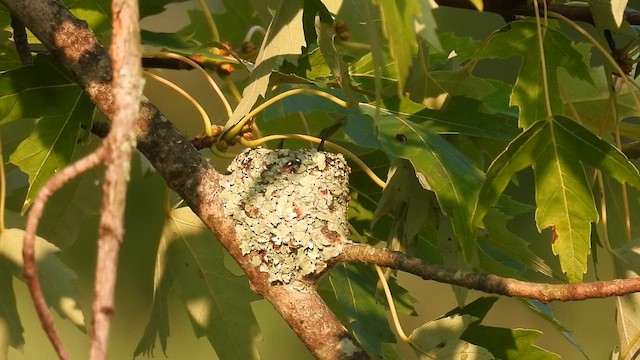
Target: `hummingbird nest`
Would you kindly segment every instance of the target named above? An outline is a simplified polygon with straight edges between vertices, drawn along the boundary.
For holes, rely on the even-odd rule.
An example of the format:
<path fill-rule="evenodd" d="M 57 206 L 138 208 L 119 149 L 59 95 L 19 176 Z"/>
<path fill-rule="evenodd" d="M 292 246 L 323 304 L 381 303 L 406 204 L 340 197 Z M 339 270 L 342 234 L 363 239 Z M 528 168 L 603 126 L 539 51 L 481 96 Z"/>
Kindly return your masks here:
<path fill-rule="evenodd" d="M 304 278 L 317 279 L 327 268 L 327 261 L 340 253 L 348 234 L 347 210 L 349 197 L 348 180 L 350 169 L 342 155 L 309 149 L 300 150 L 251 148 L 238 155 L 228 169 L 229 173 L 221 182 L 223 189 L 221 195 L 224 205 L 225 215 L 234 219 L 236 234 L 243 256 L 249 256 L 252 264 L 268 274 L 271 282 L 289 283 Z"/>

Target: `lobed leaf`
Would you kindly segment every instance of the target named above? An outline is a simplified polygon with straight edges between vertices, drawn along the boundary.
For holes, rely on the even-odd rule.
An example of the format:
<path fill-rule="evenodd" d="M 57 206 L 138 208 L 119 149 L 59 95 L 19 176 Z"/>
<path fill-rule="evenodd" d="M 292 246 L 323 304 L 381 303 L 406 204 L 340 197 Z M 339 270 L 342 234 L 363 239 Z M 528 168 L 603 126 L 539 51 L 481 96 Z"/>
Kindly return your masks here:
<path fill-rule="evenodd" d="M 271 73 L 277 66 L 278 62 L 284 59 L 297 64 L 297 58 L 302 52 L 302 48 L 306 44 L 304 36 L 302 20 L 303 10 L 303 0 L 283 1 L 280 7 L 274 15 L 267 31 L 255 63 L 250 82 L 244 90 L 242 99 L 234 111 L 232 116 L 227 122 L 223 132 L 227 131 L 234 126 L 247 114 L 260 98 L 265 95 L 268 86 Z"/>
<path fill-rule="evenodd" d="M 548 117 L 545 99 L 545 85 L 543 81 L 538 40 L 538 32 L 535 22 L 529 21 L 515 21 L 509 23 L 506 27 L 492 35 L 487 42 L 475 56 L 475 59 L 496 58 L 508 57 L 516 55 L 521 56 L 523 60 L 510 101 L 510 105 L 519 107 L 519 125 L 525 129 L 531 126 L 537 121 Z M 552 27 L 543 27 L 543 36 L 544 54 L 546 63 L 549 95 L 553 114 L 563 114 L 563 109 L 558 84 L 557 69 L 562 67 L 572 76 L 592 82 L 588 69 L 587 63 L 583 59 L 582 54 L 575 49 L 571 40 L 564 34 Z"/>
<path fill-rule="evenodd" d="M 327 280 L 330 284 L 338 303 L 348 319 L 350 327 L 356 338 L 367 352 L 380 356 L 383 354 L 383 343 L 395 343 L 395 338 L 389 327 L 386 315 L 386 309 L 384 305 L 376 300 L 377 284 L 378 279 L 375 273 L 371 268 L 361 264 L 338 264 L 329 274 Z"/>
<path fill-rule="evenodd" d="M 415 168 L 418 179 L 423 187 L 434 192 L 442 210 L 450 219 L 466 260 L 472 264 L 477 262 L 477 245 L 475 241 L 475 234 L 471 221 L 474 206 L 484 175 L 469 159 L 443 138 L 430 131 L 427 127 L 401 118 L 386 112 L 377 126 L 377 136 L 384 151 L 392 158 L 401 158 L 409 160 Z M 370 113 L 372 109 L 366 106 L 359 107 L 365 114 Z M 348 136 L 350 129 L 345 129 Z M 367 126 L 360 125 L 361 129 Z"/>
<path fill-rule="evenodd" d="M 590 249 L 591 224 L 599 219 L 591 190 L 584 171 L 582 163 L 595 167 L 621 182 L 626 182 L 635 187 L 640 187 L 640 175 L 637 170 L 620 151 L 571 120 L 557 115 L 553 120 L 537 122 L 512 142 L 508 147 L 493 163 L 487 173 L 487 180 L 480 191 L 473 221 L 478 225 L 489 207 L 495 204 L 511 178 L 515 173 L 529 166 L 533 166 L 535 170 L 536 198 L 536 220 L 539 231 L 550 227 L 553 232 L 552 246 L 555 254 L 559 255 L 562 269 L 567 275 L 570 282 L 579 282 L 587 268 L 586 260 Z"/>
<path fill-rule="evenodd" d="M 75 326 L 84 331 L 84 317 L 79 306 L 79 294 L 75 287 L 76 274 L 57 257 L 58 249 L 41 237 L 36 237 L 35 241 L 36 255 L 36 260 L 38 264 L 38 273 L 46 302 L 51 307 L 63 318 L 68 318 Z M 4 229 L 0 235 L 0 259 L 4 264 L 4 269 L 12 272 L 13 276 L 23 281 L 24 264 L 22 254 L 24 231 L 20 229 Z"/>
<path fill-rule="evenodd" d="M 0 90 L 4 95 L 0 97 L 0 125 L 13 121 L 29 118 L 39 119 L 35 130 L 21 143 L 10 157 L 10 161 L 29 176 L 29 189 L 23 207 L 23 212 L 28 208 L 42 185 L 57 171 L 67 166 L 73 155 L 82 125 L 90 127 L 94 106 L 89 99 L 70 77 L 47 56 L 36 56 L 34 65 L 7 72 L 0 78 Z"/>
<path fill-rule="evenodd" d="M 159 319 L 151 317 L 143 336 L 136 350 L 136 354 L 151 353 L 156 336 L 159 337 L 164 351 L 169 333 L 167 322 L 167 300 L 170 288 L 174 289 L 184 304 L 197 337 L 206 336 L 220 359 L 251 359 L 256 358 L 255 342 L 260 338 L 258 326 L 251 309 L 250 302 L 259 299 L 250 289 L 245 277 L 233 275 L 223 264 L 223 247 L 212 238 L 211 234 L 197 217 L 189 208 L 184 207 L 171 211 L 165 223 L 159 247 L 154 284 L 154 303 L 152 307 L 152 315 L 159 315 Z"/>

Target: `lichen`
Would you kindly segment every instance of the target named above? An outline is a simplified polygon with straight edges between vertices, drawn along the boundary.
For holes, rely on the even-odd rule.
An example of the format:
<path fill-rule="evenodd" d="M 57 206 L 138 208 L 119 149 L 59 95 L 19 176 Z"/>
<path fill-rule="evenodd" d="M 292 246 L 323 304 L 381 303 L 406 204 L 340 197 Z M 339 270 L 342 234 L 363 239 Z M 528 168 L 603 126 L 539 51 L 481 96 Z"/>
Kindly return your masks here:
<path fill-rule="evenodd" d="M 224 205 L 225 214 L 235 220 L 235 229 L 243 256 L 251 256 L 250 263 L 267 273 L 271 282 L 289 283 L 302 278 L 320 274 L 325 270 L 327 261 L 339 254 L 348 234 L 348 225 L 346 213 L 348 205 L 348 177 L 350 170 L 342 155 L 306 149 L 302 150 L 252 148 L 238 155 L 229 167 L 229 175 L 225 175 L 221 183 L 223 188 L 221 195 Z"/>

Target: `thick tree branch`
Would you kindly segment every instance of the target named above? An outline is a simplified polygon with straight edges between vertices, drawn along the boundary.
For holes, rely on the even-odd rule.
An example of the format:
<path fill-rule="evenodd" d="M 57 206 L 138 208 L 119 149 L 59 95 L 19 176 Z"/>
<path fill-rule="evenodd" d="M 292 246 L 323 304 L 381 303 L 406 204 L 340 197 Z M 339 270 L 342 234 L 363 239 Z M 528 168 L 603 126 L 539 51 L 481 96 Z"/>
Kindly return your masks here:
<path fill-rule="evenodd" d="M 219 198 L 221 177 L 180 132 L 152 104 L 145 100 L 141 105 L 140 116 L 136 125 L 138 148 L 149 160 L 171 188 L 178 193 L 212 231 L 238 263 L 247 275 L 253 290 L 269 301 L 296 333 L 311 352 L 319 359 L 362 359 L 368 357 L 362 350 L 344 345 L 354 344 L 348 332 L 310 285 L 305 292 L 290 285 L 271 286 L 267 274 L 261 272 L 249 262 L 248 257 L 242 256 L 235 234 L 234 222 L 223 215 L 223 206 Z M 0 0 L 17 18 L 21 20 L 76 78 L 79 83 L 98 108 L 107 118 L 112 119 L 114 112 L 111 63 L 108 56 L 84 21 L 79 20 L 69 13 L 61 2 L 53 0 Z M 345 350 L 352 350 L 348 356 Z"/>
<path fill-rule="evenodd" d="M 551 284 L 526 282 L 489 274 L 465 271 L 460 271 L 426 263 L 420 259 L 409 256 L 403 253 L 361 244 L 344 245 L 343 252 L 333 260 L 337 262 L 356 262 L 374 264 L 407 272 L 419 276 L 424 279 L 461 286 L 465 288 L 512 297 L 518 297 L 538 300 L 545 303 L 553 301 L 573 301 L 614 296 L 620 296 L 640 291 L 640 278 L 621 279 L 575 284 Z"/>

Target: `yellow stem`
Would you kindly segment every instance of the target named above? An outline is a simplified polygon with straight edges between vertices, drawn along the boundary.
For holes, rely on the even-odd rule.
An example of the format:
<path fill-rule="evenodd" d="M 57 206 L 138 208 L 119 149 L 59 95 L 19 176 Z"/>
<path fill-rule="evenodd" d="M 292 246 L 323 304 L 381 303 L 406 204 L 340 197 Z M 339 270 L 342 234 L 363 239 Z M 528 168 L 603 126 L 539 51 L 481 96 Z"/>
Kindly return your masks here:
<path fill-rule="evenodd" d="M 364 171 L 376 184 L 382 188 L 386 187 L 386 182 L 381 179 L 361 160 L 347 149 L 329 141 L 325 141 L 324 146 L 335 151 L 342 153 Z M 270 135 L 258 139 L 252 140 L 241 139 L 240 142 L 243 146 L 252 147 L 259 146 L 268 141 L 287 139 L 295 139 L 308 141 L 319 144 L 322 140 L 316 137 L 307 135 L 297 134 L 280 134 L 276 135 Z"/>
<path fill-rule="evenodd" d="M 194 61 L 184 56 L 178 54 L 167 52 L 145 52 L 144 56 L 152 57 L 169 58 L 176 59 L 181 61 L 191 66 L 195 70 L 199 72 L 208 82 L 223 104 L 224 107 L 227 114 L 227 118 L 230 118 L 233 112 L 231 106 L 218 85 L 210 75 L 198 64 Z"/>
<path fill-rule="evenodd" d="M 5 230 L 4 216 L 5 206 L 6 188 L 6 184 L 4 164 L 3 154 L 2 149 L 2 144 L 0 140 L 0 233 Z"/>
<path fill-rule="evenodd" d="M 308 94 L 321 97 L 331 101 L 345 108 L 349 107 L 348 103 L 326 92 L 314 89 L 304 88 L 296 88 L 298 89 L 293 89 L 280 94 L 266 101 L 262 104 L 258 106 L 251 111 L 239 121 L 225 130 L 219 139 L 223 139 L 229 141 L 233 139 L 249 121 L 259 113 L 276 102 L 296 94 Z"/>
<path fill-rule="evenodd" d="M 187 99 L 197 110 L 200 114 L 204 124 L 205 130 L 206 135 L 212 137 L 213 135 L 212 128 L 212 124 L 210 119 L 208 115 L 204 109 L 191 95 L 181 88 L 172 82 L 157 75 L 149 72 L 144 71 L 144 77 L 150 78 L 163 84 L 171 88 Z"/>
<path fill-rule="evenodd" d="M 402 341 L 406 343 L 411 343 L 411 339 L 406 335 L 400 323 L 395 306 L 392 295 L 389 288 L 388 283 L 381 268 L 378 265 L 374 265 L 375 269 L 377 273 L 383 288 L 389 307 L 394 325 L 399 336 Z"/>
<path fill-rule="evenodd" d="M 535 11 L 536 27 L 537 25 L 538 44 L 539 48 L 543 82 L 545 101 L 547 112 L 548 118 L 553 118 L 553 112 L 551 106 L 550 96 L 548 82 L 548 76 L 546 66 L 546 60 L 544 50 L 543 37 L 542 28 L 539 11 L 538 0 L 533 1 Z"/>
<path fill-rule="evenodd" d="M 397 332 L 402 341 L 409 343 L 411 342 L 411 339 L 407 336 L 402 327 L 399 320 L 391 292 L 389 288 L 387 280 L 382 270 L 378 265 L 374 265 L 376 271 L 383 288 L 384 293 L 388 303 L 392 317 L 393 322 Z M 349 224 L 349 229 L 352 235 L 355 237 L 357 242 L 362 243 L 366 243 L 366 240 L 364 238 L 350 222 Z"/>
<path fill-rule="evenodd" d="M 206 19 L 208 25 L 211 31 L 211 39 L 214 41 L 220 41 L 220 38 L 218 30 L 214 20 L 210 11 L 205 1 L 206 0 L 198 0 L 200 6 L 203 12 Z"/>

